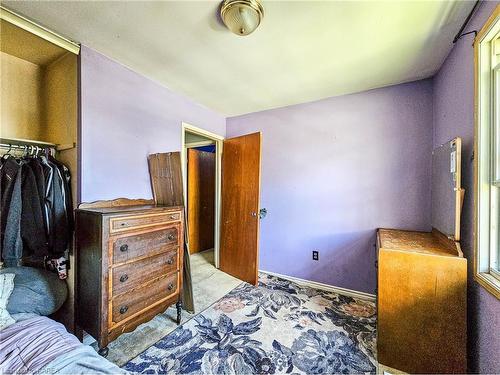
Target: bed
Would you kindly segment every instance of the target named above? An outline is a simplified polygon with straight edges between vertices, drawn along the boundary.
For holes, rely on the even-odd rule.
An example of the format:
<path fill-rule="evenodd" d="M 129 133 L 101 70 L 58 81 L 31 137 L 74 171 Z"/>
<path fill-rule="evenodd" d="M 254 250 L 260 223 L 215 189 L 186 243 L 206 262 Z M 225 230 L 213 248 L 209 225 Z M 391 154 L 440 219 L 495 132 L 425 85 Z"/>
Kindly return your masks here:
<path fill-rule="evenodd" d="M 15 323 L 3 329 L 0 333 L 0 373 L 7 374 L 30 373 L 53 374 L 126 374 L 126 372 L 97 354 L 92 347 L 84 345 L 73 335 L 67 332 L 63 325 L 49 318 L 42 316 L 36 316 Z"/>
<path fill-rule="evenodd" d="M 104 358 L 98 355 L 92 347 L 84 345 L 61 324 L 47 317 L 54 309 L 60 307 L 66 296 L 57 285 L 64 285 L 55 282 L 52 276 L 44 272 L 24 267 L 13 269 L 5 269 L 0 271 L 0 308 L 2 323 L 7 322 L 0 331 L 0 374 L 23 374 L 27 373 L 50 374 L 128 374 L 126 372 Z"/>

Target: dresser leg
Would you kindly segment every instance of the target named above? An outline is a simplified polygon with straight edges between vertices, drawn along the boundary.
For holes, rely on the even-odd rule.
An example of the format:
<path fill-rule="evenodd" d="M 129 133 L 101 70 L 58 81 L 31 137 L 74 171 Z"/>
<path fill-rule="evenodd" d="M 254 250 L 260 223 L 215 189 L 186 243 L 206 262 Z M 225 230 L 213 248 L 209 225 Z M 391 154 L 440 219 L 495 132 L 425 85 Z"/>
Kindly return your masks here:
<path fill-rule="evenodd" d="M 180 299 L 179 299 L 176 304 L 177 316 L 177 317 L 176 321 L 178 325 L 181 323 L 181 319 L 182 303 Z"/>
<path fill-rule="evenodd" d="M 98 354 L 105 358 L 106 357 L 107 357 L 109 350 L 107 346 L 102 348 L 101 347 L 98 351 Z"/>

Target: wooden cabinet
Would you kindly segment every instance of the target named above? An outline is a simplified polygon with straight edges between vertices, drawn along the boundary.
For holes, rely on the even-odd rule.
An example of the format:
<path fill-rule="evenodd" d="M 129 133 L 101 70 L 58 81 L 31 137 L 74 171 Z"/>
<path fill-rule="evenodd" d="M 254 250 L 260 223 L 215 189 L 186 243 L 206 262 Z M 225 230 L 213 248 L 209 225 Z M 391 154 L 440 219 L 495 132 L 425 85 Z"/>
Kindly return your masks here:
<path fill-rule="evenodd" d="M 132 205 L 117 207 L 91 207 L 78 209 L 76 214 L 77 262 L 77 325 L 97 339 L 101 355 L 107 355 L 107 344 L 125 332 L 132 331 L 140 324 L 149 320 L 172 304 L 177 303 L 177 323 L 180 324 L 180 298 L 182 289 L 183 241 L 184 235 L 182 206 L 170 207 L 147 205 Z"/>
<path fill-rule="evenodd" d="M 429 232 L 417 232 L 387 229 L 378 229 L 378 247 L 378 317 L 377 342 L 379 363 L 409 373 L 466 373 L 466 300 L 467 264 L 458 244 L 437 231 Z"/>

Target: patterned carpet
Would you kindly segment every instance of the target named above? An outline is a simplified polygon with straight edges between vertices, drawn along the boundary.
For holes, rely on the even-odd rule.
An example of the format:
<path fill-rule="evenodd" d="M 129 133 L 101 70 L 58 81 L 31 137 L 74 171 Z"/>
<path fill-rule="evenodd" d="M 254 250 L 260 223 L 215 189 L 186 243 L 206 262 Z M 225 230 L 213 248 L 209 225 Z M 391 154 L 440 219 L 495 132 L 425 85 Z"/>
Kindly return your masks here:
<path fill-rule="evenodd" d="M 301 374 L 376 373 L 376 313 L 374 303 L 334 293 L 307 287 L 266 274 L 260 274 L 258 287 L 243 283 L 205 311 L 181 326 L 122 367 L 130 372 L 154 374 Z"/>

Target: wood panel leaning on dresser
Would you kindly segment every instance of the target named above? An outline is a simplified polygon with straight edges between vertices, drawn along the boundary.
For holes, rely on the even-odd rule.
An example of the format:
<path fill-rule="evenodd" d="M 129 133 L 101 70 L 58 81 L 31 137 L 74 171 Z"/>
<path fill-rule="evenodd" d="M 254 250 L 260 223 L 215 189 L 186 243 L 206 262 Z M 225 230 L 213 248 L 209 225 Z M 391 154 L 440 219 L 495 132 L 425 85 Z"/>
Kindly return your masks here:
<path fill-rule="evenodd" d="M 181 321 L 181 305 L 183 250 L 184 229 L 183 224 L 183 207 L 179 206 L 171 207 L 139 204 L 122 206 L 103 207 L 104 203 L 94 205 L 84 205 L 76 211 L 77 267 L 77 323 L 79 330 L 83 329 L 97 340 L 100 354 L 106 357 L 108 350 L 106 345 L 123 333 L 134 330 L 138 325 L 151 319 L 156 315 L 165 311 L 167 307 L 175 303 L 177 307 L 177 325 Z M 117 204 L 113 200 L 110 205 Z"/>

